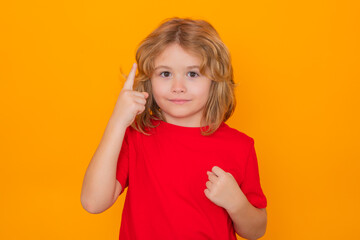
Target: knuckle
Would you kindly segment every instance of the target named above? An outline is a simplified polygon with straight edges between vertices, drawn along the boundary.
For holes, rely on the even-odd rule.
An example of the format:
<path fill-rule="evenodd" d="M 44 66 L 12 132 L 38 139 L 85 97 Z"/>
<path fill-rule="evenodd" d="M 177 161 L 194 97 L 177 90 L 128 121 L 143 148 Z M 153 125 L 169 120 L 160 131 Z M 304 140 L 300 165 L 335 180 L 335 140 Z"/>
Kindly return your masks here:
<path fill-rule="evenodd" d="M 132 108 L 137 108 L 137 103 L 133 101 L 132 101 L 130 105 Z"/>
<path fill-rule="evenodd" d="M 126 89 L 122 89 L 122 95 L 127 96 L 129 96 L 130 92 L 130 91 Z"/>

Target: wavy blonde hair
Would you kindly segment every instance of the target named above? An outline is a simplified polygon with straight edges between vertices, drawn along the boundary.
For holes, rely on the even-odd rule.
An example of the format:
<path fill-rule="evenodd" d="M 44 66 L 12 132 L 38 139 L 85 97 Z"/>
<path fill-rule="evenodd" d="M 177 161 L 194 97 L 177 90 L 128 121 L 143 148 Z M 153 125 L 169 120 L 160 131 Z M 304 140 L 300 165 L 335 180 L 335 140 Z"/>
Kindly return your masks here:
<path fill-rule="evenodd" d="M 203 136 L 210 135 L 216 131 L 222 122 L 227 120 L 233 113 L 236 106 L 236 100 L 234 92 L 236 85 L 233 80 L 233 70 L 231 62 L 231 57 L 228 49 L 213 26 L 205 20 L 195 20 L 188 18 L 181 18 L 175 17 L 163 20 L 158 27 L 143 40 L 139 45 L 136 54 L 136 60 L 138 67 L 138 73 L 135 77 L 133 90 L 141 92 L 148 92 L 149 96 L 143 112 L 135 117 L 135 119 L 131 126 L 138 131 L 148 136 L 146 128 L 152 128 L 157 126 L 152 125 L 151 120 L 161 120 L 166 121 L 152 94 L 151 77 L 154 71 L 154 61 L 163 51 L 169 45 L 175 43 L 179 44 L 183 49 L 201 57 L 200 73 L 212 80 L 208 99 L 205 105 L 200 125 L 201 133 Z"/>

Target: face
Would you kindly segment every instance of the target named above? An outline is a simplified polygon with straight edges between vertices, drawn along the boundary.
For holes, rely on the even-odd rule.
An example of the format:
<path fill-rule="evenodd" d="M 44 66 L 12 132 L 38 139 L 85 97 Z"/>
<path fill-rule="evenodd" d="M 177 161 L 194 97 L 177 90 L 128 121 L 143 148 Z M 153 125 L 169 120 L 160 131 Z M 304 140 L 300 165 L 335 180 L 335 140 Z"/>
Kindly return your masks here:
<path fill-rule="evenodd" d="M 208 99 L 211 84 L 211 80 L 200 74 L 199 67 L 200 67 L 201 59 L 197 56 L 186 51 L 179 44 L 172 44 L 167 47 L 155 60 L 154 64 L 155 68 L 154 72 L 151 78 L 152 89 L 154 98 L 161 110 L 167 122 L 176 125 L 190 127 L 200 127 L 200 121 L 203 113 L 204 107 Z"/>

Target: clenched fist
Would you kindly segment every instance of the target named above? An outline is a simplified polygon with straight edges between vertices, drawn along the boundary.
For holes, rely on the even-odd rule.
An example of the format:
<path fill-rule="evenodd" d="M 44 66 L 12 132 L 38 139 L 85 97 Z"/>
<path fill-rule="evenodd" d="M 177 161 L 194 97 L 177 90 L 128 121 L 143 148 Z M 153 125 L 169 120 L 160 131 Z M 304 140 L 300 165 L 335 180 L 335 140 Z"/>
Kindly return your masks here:
<path fill-rule="evenodd" d="M 237 208 L 243 204 L 248 200 L 240 188 L 237 182 L 231 173 L 225 171 L 218 166 L 214 166 L 211 172 L 207 171 L 209 181 L 206 182 L 206 188 L 204 192 L 207 198 L 218 206 L 222 207 L 228 211 Z"/>

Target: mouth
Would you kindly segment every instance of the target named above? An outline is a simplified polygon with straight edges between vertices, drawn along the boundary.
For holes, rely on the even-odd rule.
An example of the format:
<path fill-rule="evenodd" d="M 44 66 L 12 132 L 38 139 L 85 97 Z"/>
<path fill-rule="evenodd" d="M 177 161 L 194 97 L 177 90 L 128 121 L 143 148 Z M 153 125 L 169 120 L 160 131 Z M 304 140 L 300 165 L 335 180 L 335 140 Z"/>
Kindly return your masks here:
<path fill-rule="evenodd" d="M 183 99 L 170 99 L 171 102 L 177 104 L 183 104 L 188 102 L 191 100 Z"/>

